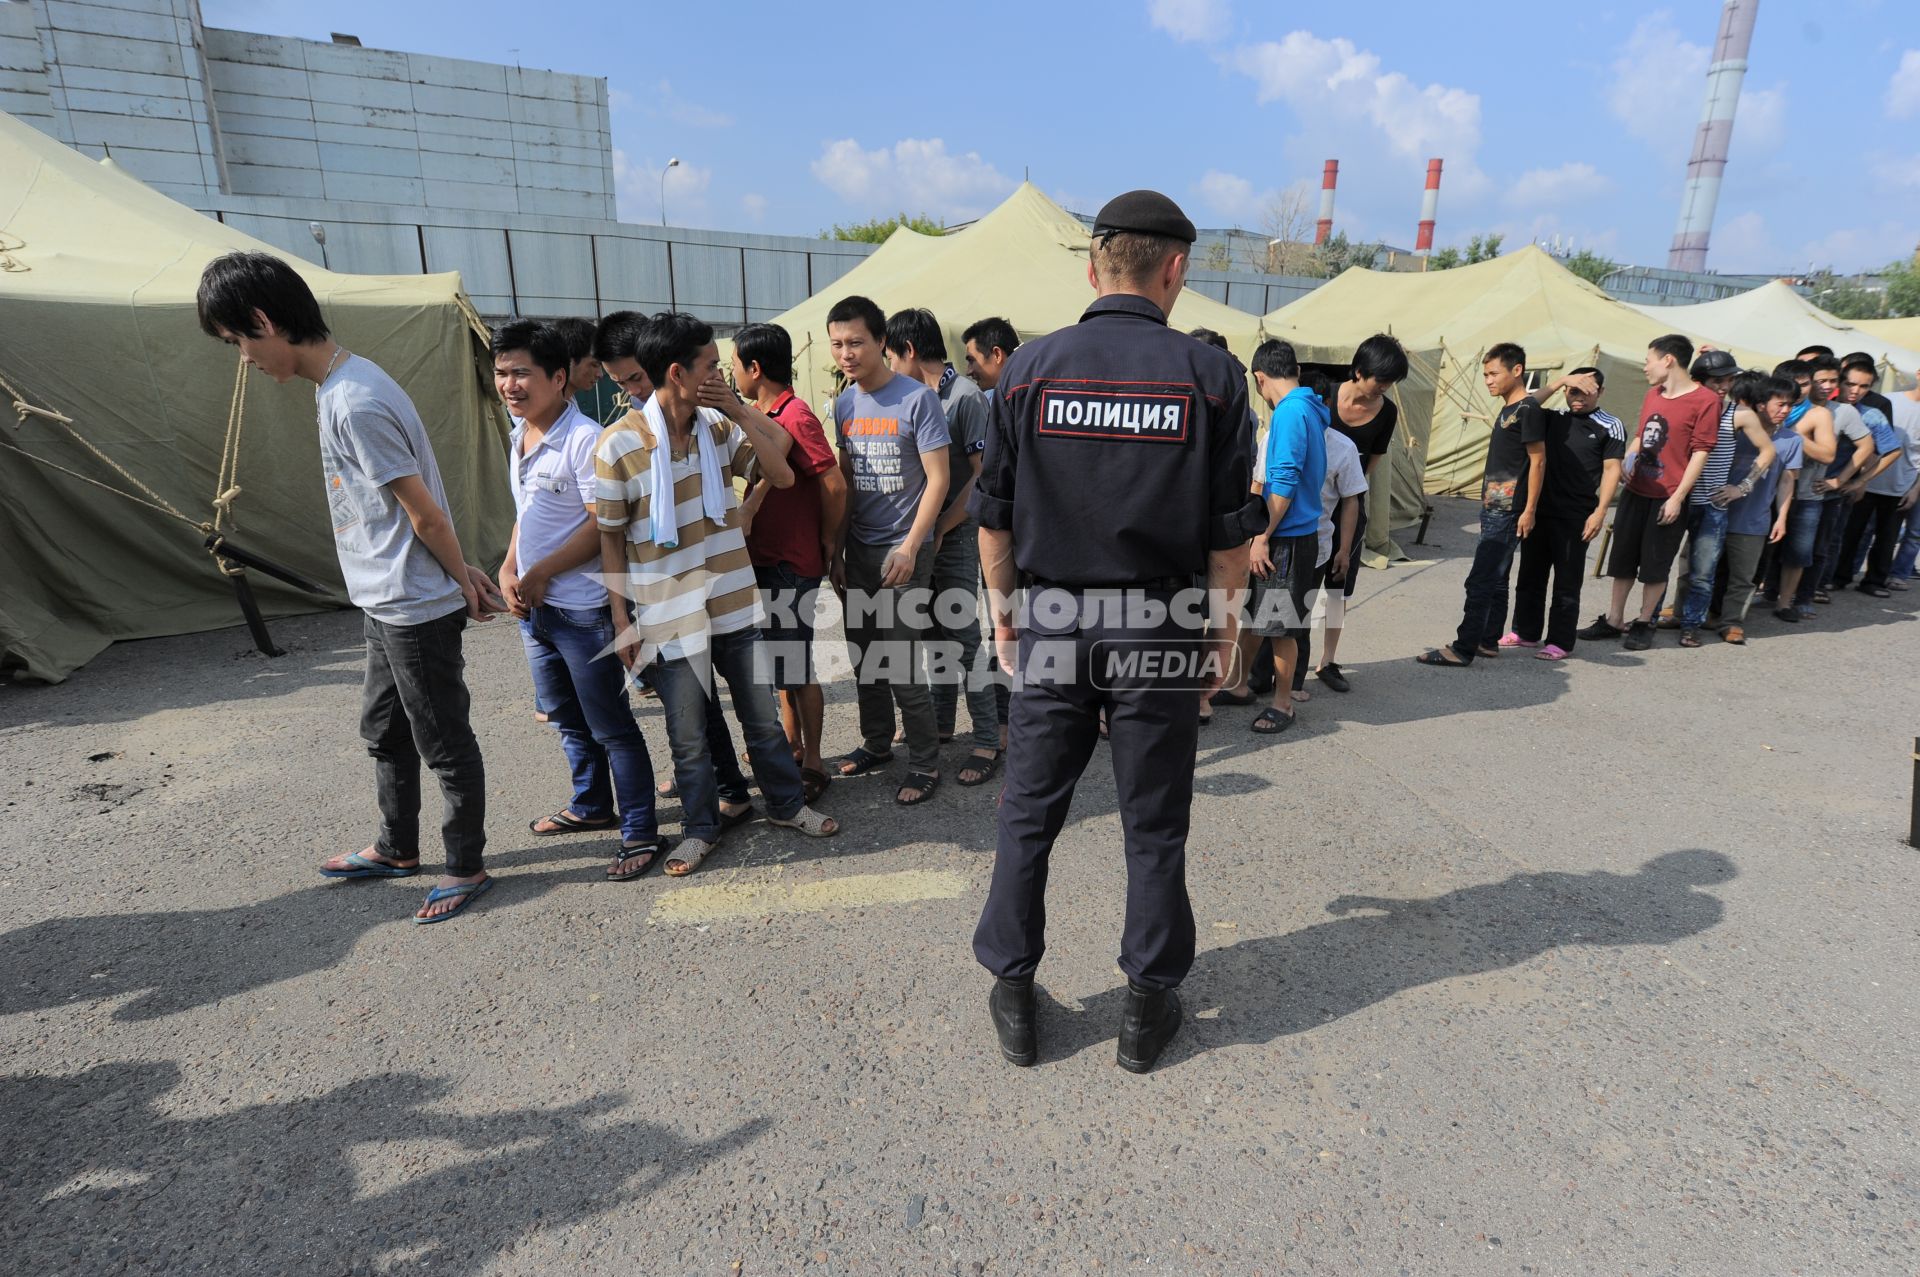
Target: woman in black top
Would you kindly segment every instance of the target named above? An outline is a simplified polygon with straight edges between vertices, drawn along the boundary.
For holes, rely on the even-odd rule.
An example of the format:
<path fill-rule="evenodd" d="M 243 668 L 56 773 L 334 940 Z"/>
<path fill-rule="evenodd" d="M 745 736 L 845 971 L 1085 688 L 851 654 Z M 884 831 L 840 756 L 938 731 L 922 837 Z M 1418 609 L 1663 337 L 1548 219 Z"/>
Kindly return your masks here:
<path fill-rule="evenodd" d="M 1387 454 L 1398 419 L 1397 405 L 1387 397 L 1387 390 L 1408 376 L 1408 360 L 1402 345 L 1390 335 L 1377 334 L 1363 341 L 1355 352 L 1348 380 L 1338 387 L 1329 424 L 1357 446 L 1369 484 L 1369 496 L 1362 501 L 1346 572 L 1338 602 L 1330 596 L 1323 657 L 1315 676 L 1328 687 L 1341 693 L 1351 687 L 1336 659 L 1344 618 L 1344 600 L 1352 596 L 1361 560 L 1372 488 L 1379 481 L 1375 477 L 1378 462 Z"/>

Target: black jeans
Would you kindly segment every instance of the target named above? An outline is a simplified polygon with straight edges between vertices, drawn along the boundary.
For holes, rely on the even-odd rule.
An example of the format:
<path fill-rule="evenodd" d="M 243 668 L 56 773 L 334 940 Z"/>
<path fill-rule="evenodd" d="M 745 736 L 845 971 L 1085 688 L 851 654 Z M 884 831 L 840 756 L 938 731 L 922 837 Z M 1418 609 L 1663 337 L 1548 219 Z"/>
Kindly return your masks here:
<path fill-rule="evenodd" d="M 1452 648 L 1465 663 L 1472 663 L 1480 646 L 1495 646 L 1502 635 L 1509 604 L 1509 578 L 1518 539 L 1516 527 L 1518 515 L 1514 511 L 1487 508 L 1481 514 L 1480 535 L 1466 582 L 1462 621 Z"/>
<path fill-rule="evenodd" d="M 1582 517 L 1541 515 L 1531 535 L 1520 542 L 1517 577 L 1514 590 L 1512 628 L 1524 641 L 1537 642 L 1543 638 L 1542 621 L 1545 617 L 1544 642 L 1570 652 L 1575 646 L 1587 545 L 1581 536 L 1585 521 Z"/>
<path fill-rule="evenodd" d="M 421 761 L 434 771 L 443 795 L 442 833 L 448 875 L 466 877 L 482 873 L 485 841 L 485 775 L 480 749 L 469 723 L 469 696 L 463 673 L 462 634 L 468 619 L 464 609 L 416 626 L 390 625 L 366 617 L 364 624 L 367 652 L 361 731 L 375 765 L 381 829 L 374 848 L 389 859 L 406 860 L 420 856 Z"/>
<path fill-rule="evenodd" d="M 1903 515 L 1898 509 L 1899 495 L 1868 492 L 1850 506 L 1835 563 L 1833 585 L 1843 587 L 1849 583 L 1859 561 L 1862 541 L 1870 532 L 1872 539 L 1860 580 L 1862 586 L 1868 588 L 1886 588 L 1894 553 L 1901 538 Z"/>

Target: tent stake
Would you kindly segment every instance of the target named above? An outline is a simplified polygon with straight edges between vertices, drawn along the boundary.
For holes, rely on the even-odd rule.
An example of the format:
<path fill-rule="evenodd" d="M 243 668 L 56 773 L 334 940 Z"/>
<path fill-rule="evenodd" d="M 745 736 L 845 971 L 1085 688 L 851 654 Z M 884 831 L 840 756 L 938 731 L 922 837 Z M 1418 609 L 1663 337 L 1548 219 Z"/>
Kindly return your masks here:
<path fill-rule="evenodd" d="M 264 655 L 270 658 L 284 656 L 284 651 L 275 645 L 256 601 L 244 569 L 234 567 L 225 573 L 232 584 L 240 607 L 257 649 Z"/>

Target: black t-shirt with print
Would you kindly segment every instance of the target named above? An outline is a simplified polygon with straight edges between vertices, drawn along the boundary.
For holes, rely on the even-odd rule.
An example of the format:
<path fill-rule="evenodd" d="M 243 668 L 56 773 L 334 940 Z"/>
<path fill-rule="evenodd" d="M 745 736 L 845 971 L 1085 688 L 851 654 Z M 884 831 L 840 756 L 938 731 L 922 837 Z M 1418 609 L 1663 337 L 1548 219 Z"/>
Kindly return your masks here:
<path fill-rule="evenodd" d="M 1377 415 L 1370 421 L 1358 426 L 1349 426 L 1341 420 L 1336 406 L 1330 417 L 1329 424 L 1354 443 L 1361 456 L 1363 467 L 1371 457 L 1385 456 L 1397 423 L 1397 407 L 1391 400 L 1383 397 Z"/>
<path fill-rule="evenodd" d="M 1623 425 L 1610 417 L 1611 425 L 1588 414 L 1576 414 L 1543 409 L 1546 454 L 1546 479 L 1539 509 L 1544 516 L 1585 519 L 1592 514 L 1602 480 L 1605 460 L 1623 460 L 1626 446 Z"/>
<path fill-rule="evenodd" d="M 1529 470 L 1527 444 L 1544 442 L 1544 413 L 1534 401 L 1524 398 L 1516 403 L 1504 405 L 1498 412 L 1490 437 L 1483 492 L 1483 508 L 1517 511 L 1524 510 L 1528 498 L 1527 485 Z"/>

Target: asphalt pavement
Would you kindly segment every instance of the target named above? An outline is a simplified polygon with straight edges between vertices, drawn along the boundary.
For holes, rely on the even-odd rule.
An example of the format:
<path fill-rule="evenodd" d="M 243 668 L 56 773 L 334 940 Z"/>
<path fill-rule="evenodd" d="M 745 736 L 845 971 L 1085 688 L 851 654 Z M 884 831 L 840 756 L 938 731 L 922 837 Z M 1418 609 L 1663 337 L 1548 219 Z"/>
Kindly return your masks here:
<path fill-rule="evenodd" d="M 276 621 L 284 658 L 258 657 L 242 629 L 116 646 L 61 686 L 0 688 L 0 1253 L 18 1274 L 192 1273 L 677 1274 L 1884 1274 L 1920 1272 L 1920 1073 L 1920 853 L 1906 843 L 1920 706 L 1912 594 L 1840 597 L 1809 625 L 1755 619 L 1746 647 L 1589 644 L 1558 665 L 1511 653 L 1458 672 L 1413 664 L 1457 623 L 1472 507 L 1447 501 L 1416 561 L 1365 573 L 1342 650 L 1353 691 L 1313 690 L 1296 730 L 1272 741 L 1247 731 L 1253 709 L 1222 709 L 1202 736 L 1189 870 L 1202 950 L 1185 988 L 1189 1021 L 1155 1073 L 1138 1078 L 1115 1067 L 1123 872 L 1111 769 L 1097 753 L 1053 860 L 1039 1066 L 1019 1071 L 998 1057 L 969 940 L 992 866 L 994 789 L 953 785 L 903 811 L 880 776 L 836 784 L 821 804 L 846 830 L 818 843 L 756 821 L 731 835 L 695 876 L 605 883 L 606 838 L 533 839 L 525 825 L 568 800 L 558 741 L 536 721 L 517 632 L 502 621 L 468 631 L 468 677 L 489 774 L 491 894 L 468 916 L 431 929 L 409 925 L 423 882 L 322 882 L 315 866 L 373 833 L 371 768 L 356 734 L 362 662 L 357 613 Z M 849 686 L 830 689 L 829 747 L 856 744 Z M 667 762 L 660 710 L 639 708 L 657 767 Z"/>

